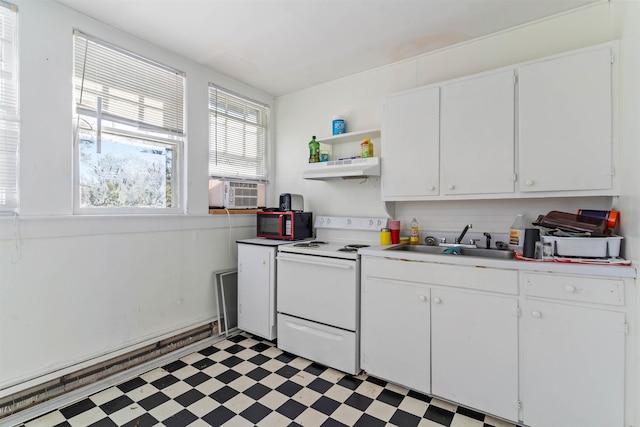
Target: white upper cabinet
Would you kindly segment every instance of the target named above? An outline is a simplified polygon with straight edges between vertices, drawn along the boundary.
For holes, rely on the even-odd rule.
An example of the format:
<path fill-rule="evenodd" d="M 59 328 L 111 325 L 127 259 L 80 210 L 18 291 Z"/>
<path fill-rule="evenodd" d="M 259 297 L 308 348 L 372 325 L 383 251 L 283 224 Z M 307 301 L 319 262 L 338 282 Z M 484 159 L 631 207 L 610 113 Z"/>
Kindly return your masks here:
<path fill-rule="evenodd" d="M 519 67 L 519 191 L 524 192 L 545 192 L 591 190 L 609 190 L 613 187 L 612 140 L 612 48 L 606 46 Z"/>
<path fill-rule="evenodd" d="M 441 89 L 441 130 L 440 139 L 442 182 L 442 192 L 447 195 L 468 194 L 508 193 L 514 192 L 514 176 L 515 76 L 514 70 L 508 70 L 443 85 Z"/>
<path fill-rule="evenodd" d="M 432 87 L 396 95 L 391 95 L 384 100 L 383 107 L 381 161 L 382 185 L 382 200 L 410 200 L 427 195 L 439 195 L 439 87 Z"/>

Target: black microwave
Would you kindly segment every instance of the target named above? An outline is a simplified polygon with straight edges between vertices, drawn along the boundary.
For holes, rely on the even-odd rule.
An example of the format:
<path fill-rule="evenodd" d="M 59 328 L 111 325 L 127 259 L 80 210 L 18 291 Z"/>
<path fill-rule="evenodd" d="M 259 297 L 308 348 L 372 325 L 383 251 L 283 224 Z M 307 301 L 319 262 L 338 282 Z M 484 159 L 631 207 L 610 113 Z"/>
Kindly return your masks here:
<path fill-rule="evenodd" d="M 312 237 L 312 212 L 274 211 L 269 212 L 260 212 L 256 213 L 257 219 L 256 229 L 258 237 L 286 240 L 298 240 Z"/>

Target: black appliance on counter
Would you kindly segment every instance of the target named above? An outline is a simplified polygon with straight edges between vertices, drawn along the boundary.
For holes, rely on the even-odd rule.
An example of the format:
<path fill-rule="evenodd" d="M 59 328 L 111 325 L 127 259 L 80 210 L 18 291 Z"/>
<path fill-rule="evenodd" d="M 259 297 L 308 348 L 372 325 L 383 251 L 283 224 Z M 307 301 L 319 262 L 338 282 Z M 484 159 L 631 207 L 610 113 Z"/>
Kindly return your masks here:
<path fill-rule="evenodd" d="M 299 240 L 312 237 L 313 233 L 313 221 L 311 212 L 279 211 L 268 210 L 256 214 L 257 221 L 256 226 L 256 233 L 258 237 L 285 240 Z"/>

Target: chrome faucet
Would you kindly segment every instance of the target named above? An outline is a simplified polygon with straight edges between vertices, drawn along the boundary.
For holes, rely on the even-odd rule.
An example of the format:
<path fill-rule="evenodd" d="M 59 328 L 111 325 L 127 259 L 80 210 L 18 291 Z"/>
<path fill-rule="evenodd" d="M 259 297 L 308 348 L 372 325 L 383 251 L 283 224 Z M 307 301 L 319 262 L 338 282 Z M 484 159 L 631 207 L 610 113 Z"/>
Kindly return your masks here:
<path fill-rule="evenodd" d="M 467 224 L 459 236 L 455 239 L 455 243 L 457 244 L 461 243 L 463 238 L 469 229 L 472 228 L 472 224 Z"/>

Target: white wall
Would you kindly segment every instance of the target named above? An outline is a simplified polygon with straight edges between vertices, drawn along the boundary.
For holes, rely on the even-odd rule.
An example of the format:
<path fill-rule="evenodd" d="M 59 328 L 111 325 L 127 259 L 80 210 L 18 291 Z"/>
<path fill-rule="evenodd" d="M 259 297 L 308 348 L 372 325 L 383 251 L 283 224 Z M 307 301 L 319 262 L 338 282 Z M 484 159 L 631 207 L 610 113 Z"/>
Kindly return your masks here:
<path fill-rule="evenodd" d="M 159 49 L 48 0 L 12 0 L 19 8 L 20 95 L 21 108 L 20 213 L 16 218 L 0 217 L 0 389 L 49 372 L 214 319 L 217 315 L 213 291 L 212 272 L 236 266 L 236 239 L 255 236 L 254 216 L 248 215 L 228 217 L 208 215 L 208 83 L 212 82 L 264 103 L 273 104 L 272 97 L 169 52 Z M 72 171 L 73 167 L 72 124 L 72 32 L 74 28 L 185 72 L 187 104 L 186 181 L 184 185 L 188 209 L 184 215 L 132 217 L 89 217 L 72 215 Z"/>
<path fill-rule="evenodd" d="M 332 117 L 337 114 L 345 115 L 349 130 L 354 131 L 380 127 L 381 101 L 385 95 L 445 80 L 472 74 L 621 38 L 621 94 L 626 94 L 628 86 L 637 90 L 637 64 L 639 52 L 637 28 L 640 3 L 614 0 L 503 32 L 487 37 L 280 97 L 276 101 L 277 112 L 276 193 L 288 191 L 303 193 L 306 207 L 317 214 L 352 215 L 383 215 L 388 211 L 380 200 L 379 179 L 370 179 L 366 182 L 350 180 L 326 181 L 307 181 L 300 179 L 307 160 L 307 143 L 312 135 L 330 136 Z M 637 120 L 629 120 L 638 114 L 638 97 L 623 95 L 620 107 L 620 135 L 624 170 L 619 171 L 625 196 L 619 200 L 610 197 L 487 201 L 394 202 L 390 204 L 388 212 L 402 221 L 402 228 L 407 229 L 412 218 L 417 217 L 424 231 L 456 231 L 473 222 L 476 231 L 506 232 L 518 213 L 524 213 L 530 221 L 551 210 L 574 211 L 579 208 L 604 209 L 624 206 L 622 232 L 632 242 L 639 234 L 633 229 L 630 220 L 636 209 L 629 205 L 629 192 L 634 192 L 627 176 L 633 177 L 636 173 L 632 165 L 637 156 L 634 142 L 638 140 Z M 354 154 L 358 154 L 358 142 L 350 146 Z M 488 165 L 477 164 L 479 173 Z M 381 140 L 375 140 L 377 152 Z"/>

